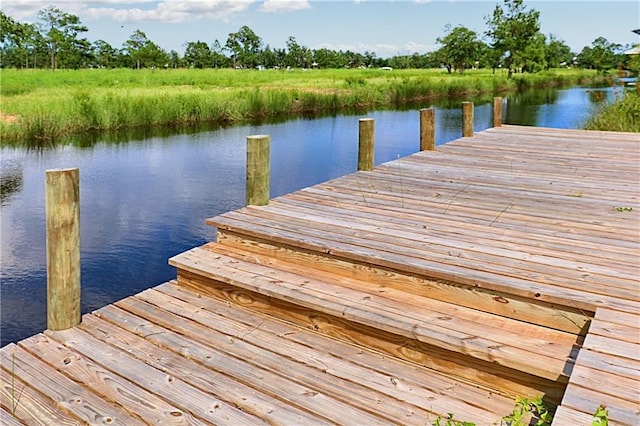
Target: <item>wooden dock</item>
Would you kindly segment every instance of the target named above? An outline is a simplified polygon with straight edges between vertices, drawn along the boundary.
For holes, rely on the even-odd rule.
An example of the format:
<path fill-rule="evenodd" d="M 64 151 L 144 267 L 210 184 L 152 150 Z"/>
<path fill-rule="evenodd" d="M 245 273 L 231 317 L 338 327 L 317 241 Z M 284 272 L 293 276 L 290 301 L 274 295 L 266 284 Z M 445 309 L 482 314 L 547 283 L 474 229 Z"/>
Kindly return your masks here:
<path fill-rule="evenodd" d="M 255 424 L 428 425 L 453 413 L 455 419 L 482 425 L 496 424 L 514 408 L 514 398 L 542 396 L 555 415 L 553 425 L 589 425 L 598 406 L 606 404 L 610 425 L 640 425 L 640 139 L 638 134 L 501 126 L 425 151 L 274 199 L 265 206 L 251 206 L 207 220 L 218 229 L 218 240 L 171 258 L 178 278 L 84 316 L 81 325 L 65 331 L 48 331 L 1 349 L 0 424 Z"/>

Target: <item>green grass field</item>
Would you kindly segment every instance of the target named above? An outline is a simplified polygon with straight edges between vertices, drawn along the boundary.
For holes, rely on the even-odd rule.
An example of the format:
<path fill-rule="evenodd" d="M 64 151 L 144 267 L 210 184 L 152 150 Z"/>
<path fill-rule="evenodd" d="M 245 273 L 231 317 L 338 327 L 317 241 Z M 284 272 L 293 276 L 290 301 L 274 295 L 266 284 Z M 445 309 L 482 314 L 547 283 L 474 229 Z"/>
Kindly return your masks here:
<path fill-rule="evenodd" d="M 126 69 L 98 70 L 20 70 L 5 69 L 0 71 L 0 93 L 2 97 L 0 131 L 2 145 L 27 140 L 49 140 L 90 131 L 101 131 L 154 126 L 172 126 L 199 123 L 228 123 L 262 119 L 400 107 L 407 103 L 430 99 L 457 98 L 481 94 L 493 95 L 530 87 L 561 86 L 587 82 L 598 78 L 594 72 L 583 70 L 559 70 L 535 74 L 522 74 L 508 80 L 503 72 L 493 73 L 489 70 L 468 71 L 463 75 L 448 75 L 444 70 L 398 70 L 388 71 L 375 69 L 286 71 L 282 70 L 253 71 L 215 70 L 132 70 Z"/>

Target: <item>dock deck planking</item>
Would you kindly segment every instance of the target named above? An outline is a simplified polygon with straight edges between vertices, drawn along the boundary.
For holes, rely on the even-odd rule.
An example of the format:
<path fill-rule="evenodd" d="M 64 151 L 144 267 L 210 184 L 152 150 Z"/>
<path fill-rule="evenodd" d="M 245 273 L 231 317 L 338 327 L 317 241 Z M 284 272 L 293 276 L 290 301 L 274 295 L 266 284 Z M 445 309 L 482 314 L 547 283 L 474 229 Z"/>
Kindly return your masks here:
<path fill-rule="evenodd" d="M 598 404 L 607 404 L 611 424 L 632 425 L 640 423 L 640 183 L 640 140 L 637 134 L 502 126 L 376 167 L 373 171 L 355 173 L 277 198 L 264 207 L 247 207 L 206 221 L 218 229 L 218 244 L 202 247 L 222 256 L 213 263 L 230 277 L 244 275 L 267 295 L 326 306 L 337 317 L 361 316 L 373 331 L 423 335 L 445 348 L 464 334 L 493 336 L 485 342 L 475 337 L 460 350 L 522 369 L 540 364 L 537 374 L 551 378 L 566 373 L 554 426 L 589 424 Z M 270 305 L 226 284 L 227 294 L 203 287 L 194 273 L 178 271 L 179 283 L 166 283 L 84 316 L 82 325 L 66 331 L 48 331 L 0 349 L 0 421 L 4 424 L 149 424 L 427 424 L 448 413 L 480 425 L 494 423 L 514 408 L 512 399 L 467 377 L 435 372 L 453 360 L 444 348 L 440 359 L 416 358 L 422 366 L 386 354 L 373 334 L 347 342 L 314 331 L 268 315 Z M 290 319 L 305 315 L 304 306 L 291 307 Z M 399 318 L 419 328 L 403 330 Z M 522 334 L 519 347 L 510 332 Z M 522 364 L 525 351 L 533 358 Z M 278 273 L 260 268 L 278 267 Z"/>
<path fill-rule="evenodd" d="M 60 424 L 88 423 L 93 424 L 262 424 L 421 424 L 452 411 L 481 423 L 493 422 L 510 409 L 512 402 L 509 398 L 479 390 L 476 386 L 453 381 L 444 375 L 395 360 L 357 346 L 345 344 L 310 331 L 241 309 L 170 282 L 84 316 L 81 326 L 66 331 L 48 331 L 2 349 L 2 378 L 15 374 L 18 385 L 22 379 L 29 384 L 16 403 L 18 418 L 29 423 L 28 413 L 57 417 Z M 3 380 L 3 410 L 9 412 L 5 404 L 9 384 Z M 8 360 L 14 360 L 14 370 L 9 372 Z"/>

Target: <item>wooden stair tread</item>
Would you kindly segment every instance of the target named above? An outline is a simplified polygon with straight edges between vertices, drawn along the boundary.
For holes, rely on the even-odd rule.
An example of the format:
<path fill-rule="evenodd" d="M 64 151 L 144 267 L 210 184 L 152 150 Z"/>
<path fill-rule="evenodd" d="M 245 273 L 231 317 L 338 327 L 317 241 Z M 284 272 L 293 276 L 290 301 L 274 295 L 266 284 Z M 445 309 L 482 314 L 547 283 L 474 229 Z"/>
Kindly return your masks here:
<path fill-rule="evenodd" d="M 640 424 L 640 390 L 638 386 L 640 379 L 640 315 L 600 308 L 596 312 L 583 346 L 579 353 L 561 404 L 561 408 L 592 415 L 600 404 L 607 407 L 611 424 L 632 425 Z M 558 421 L 553 424 L 564 424 Z"/>
<path fill-rule="evenodd" d="M 353 288 L 355 280 L 348 282 L 352 287 L 332 281 L 322 280 L 249 261 L 251 256 L 242 259 L 239 254 L 220 245 L 210 245 L 205 248 L 196 248 L 172 258 L 169 263 L 178 268 L 251 291 L 259 293 L 382 330 L 414 339 L 418 341 L 556 381 L 569 374 L 575 352 L 576 336 L 570 334 L 475 310 L 411 295 L 411 303 L 393 298 L 407 295 L 390 288 L 385 296 L 377 295 L 375 289 L 368 289 L 364 286 Z M 537 337 L 520 338 L 527 333 Z"/>
<path fill-rule="evenodd" d="M 343 227 L 324 225 L 315 229 L 312 222 L 298 223 L 292 218 L 277 217 L 270 213 L 271 205 L 264 208 L 248 207 L 206 220 L 208 224 L 217 227 L 219 233 L 231 232 L 252 238 L 256 238 L 309 251 L 328 254 L 343 259 L 376 265 L 428 277 L 455 282 L 480 288 L 504 292 L 531 299 L 594 312 L 598 306 L 605 305 L 625 311 L 640 312 L 640 299 L 631 280 L 622 280 L 619 287 L 614 289 L 616 296 L 609 296 L 611 289 L 601 278 L 587 287 L 573 269 L 574 278 L 550 279 L 544 272 L 529 271 L 515 272 L 508 264 L 501 264 L 502 260 L 489 264 L 469 258 L 464 250 L 446 250 L 439 254 L 426 249 L 427 241 L 420 248 L 413 244 L 407 245 L 398 238 L 391 235 L 386 239 L 380 241 L 380 234 L 369 235 L 368 231 Z"/>
<path fill-rule="evenodd" d="M 234 425 L 243 424 L 312 424 L 423 425 L 454 411 L 459 418 L 479 424 L 493 424 L 511 411 L 514 402 L 509 398 L 451 377 L 248 310 L 171 282 L 155 287 L 84 316 L 78 327 L 62 331 L 48 331 L 0 349 L 1 399 L 0 420 L 8 419 L 12 402 L 11 383 L 19 387 L 20 400 L 16 408 L 18 424 L 41 424 L 45 415 L 48 424 L 206 424 Z"/>

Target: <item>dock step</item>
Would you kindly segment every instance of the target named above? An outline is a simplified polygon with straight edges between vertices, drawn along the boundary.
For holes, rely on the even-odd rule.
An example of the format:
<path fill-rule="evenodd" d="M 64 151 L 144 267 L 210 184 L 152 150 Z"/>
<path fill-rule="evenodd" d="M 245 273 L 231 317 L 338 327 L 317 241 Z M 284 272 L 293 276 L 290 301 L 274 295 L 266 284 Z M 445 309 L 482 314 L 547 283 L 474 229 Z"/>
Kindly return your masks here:
<path fill-rule="evenodd" d="M 181 254 L 171 259 L 169 263 L 178 268 L 178 281 L 188 285 L 205 288 L 235 302 L 340 338 L 356 342 L 471 381 L 484 386 L 496 386 L 498 391 L 516 395 L 542 393 L 553 403 L 558 404 L 583 338 L 573 334 L 405 292 L 395 288 L 376 285 L 305 266 L 281 261 L 218 244 L 209 244 Z"/>
<path fill-rule="evenodd" d="M 84 316 L 80 327 L 62 331 L 49 331 L 0 349 L 2 381 L 0 419 L 10 425 L 13 418 L 27 424 L 40 424 L 43 419 L 56 424 L 136 424 L 304 425 L 425 425 L 454 412 L 457 418 L 483 425 L 496 423 L 514 407 L 512 400 L 432 371 L 391 358 L 221 301 L 172 282 L 150 289 Z M 12 395 L 11 383 L 17 388 Z"/>

